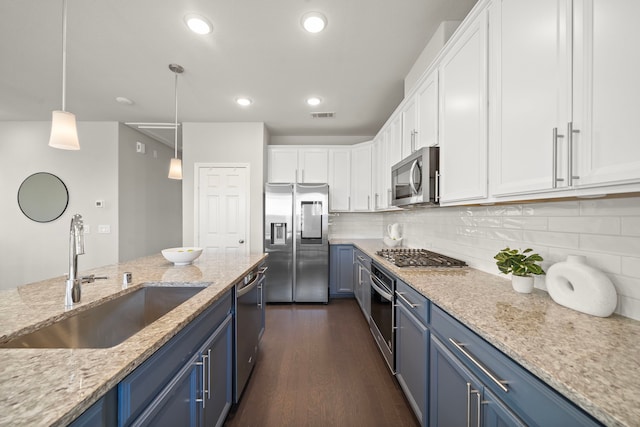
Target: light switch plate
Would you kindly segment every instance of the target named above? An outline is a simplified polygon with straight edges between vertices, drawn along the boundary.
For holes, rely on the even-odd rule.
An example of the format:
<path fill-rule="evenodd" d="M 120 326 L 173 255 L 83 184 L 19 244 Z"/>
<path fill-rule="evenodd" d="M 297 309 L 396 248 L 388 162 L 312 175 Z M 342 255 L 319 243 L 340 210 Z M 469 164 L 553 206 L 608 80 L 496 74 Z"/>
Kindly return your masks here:
<path fill-rule="evenodd" d="M 110 229 L 110 225 L 98 225 L 98 233 L 101 234 L 108 234 L 111 232 Z"/>

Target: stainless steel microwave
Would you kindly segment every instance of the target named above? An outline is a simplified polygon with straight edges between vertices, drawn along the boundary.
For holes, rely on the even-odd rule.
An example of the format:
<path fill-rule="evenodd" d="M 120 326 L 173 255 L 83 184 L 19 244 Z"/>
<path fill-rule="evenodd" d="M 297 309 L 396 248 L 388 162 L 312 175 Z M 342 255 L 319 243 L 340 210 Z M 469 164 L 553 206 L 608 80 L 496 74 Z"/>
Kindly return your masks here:
<path fill-rule="evenodd" d="M 439 191 L 438 186 L 439 182 L 439 147 L 425 147 L 420 149 L 396 164 L 392 166 L 391 172 L 392 192 L 392 206 L 404 206 L 414 204 L 437 204 L 439 201 Z"/>

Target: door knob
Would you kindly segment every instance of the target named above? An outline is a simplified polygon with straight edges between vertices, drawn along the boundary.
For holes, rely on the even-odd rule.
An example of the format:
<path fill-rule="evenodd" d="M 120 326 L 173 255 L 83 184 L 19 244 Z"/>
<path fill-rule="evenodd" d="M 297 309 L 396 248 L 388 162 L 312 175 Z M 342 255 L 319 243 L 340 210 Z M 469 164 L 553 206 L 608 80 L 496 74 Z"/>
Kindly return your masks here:
<path fill-rule="evenodd" d="M 242 240 L 241 238 L 239 241 L 239 244 L 243 244 L 244 242 L 243 238 Z"/>

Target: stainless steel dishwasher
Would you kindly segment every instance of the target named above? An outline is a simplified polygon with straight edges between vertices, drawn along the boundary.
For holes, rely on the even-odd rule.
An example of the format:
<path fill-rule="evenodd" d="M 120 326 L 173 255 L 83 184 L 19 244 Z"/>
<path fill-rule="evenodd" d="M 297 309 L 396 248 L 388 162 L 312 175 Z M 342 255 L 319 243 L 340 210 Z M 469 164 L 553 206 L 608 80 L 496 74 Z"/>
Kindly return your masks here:
<path fill-rule="evenodd" d="M 265 273 L 267 269 L 263 263 L 251 271 L 240 281 L 236 285 L 236 293 L 235 333 L 234 342 L 235 346 L 234 385 L 233 390 L 234 404 L 239 401 L 256 361 L 259 341 L 264 327 L 264 291 Z"/>

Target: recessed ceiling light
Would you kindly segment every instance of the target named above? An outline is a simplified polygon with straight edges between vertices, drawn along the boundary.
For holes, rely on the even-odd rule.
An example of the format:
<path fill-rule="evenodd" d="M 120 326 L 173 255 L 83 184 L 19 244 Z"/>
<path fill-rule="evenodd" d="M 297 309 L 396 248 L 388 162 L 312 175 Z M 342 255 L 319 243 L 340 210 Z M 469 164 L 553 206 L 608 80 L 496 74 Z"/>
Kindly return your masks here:
<path fill-rule="evenodd" d="M 200 15 L 194 14 L 187 14 L 184 18 L 186 24 L 190 30 L 197 34 L 204 35 L 208 34 L 212 32 L 212 25 L 208 19 Z"/>
<path fill-rule="evenodd" d="M 134 103 L 133 101 L 125 97 L 120 97 L 120 96 L 115 98 L 116 102 L 117 102 L 124 105 L 133 105 Z"/>
<path fill-rule="evenodd" d="M 308 12 L 303 15 L 301 21 L 302 25 L 306 31 L 312 33 L 316 33 L 321 32 L 325 28 L 327 24 L 327 20 L 325 16 L 318 12 Z"/>
<path fill-rule="evenodd" d="M 245 97 L 239 97 L 235 100 L 238 105 L 243 106 L 247 106 L 251 105 L 253 101 L 249 98 Z"/>
<path fill-rule="evenodd" d="M 312 106 L 316 106 L 320 104 L 322 101 L 320 98 L 316 97 L 309 97 L 306 101 L 308 105 Z"/>

